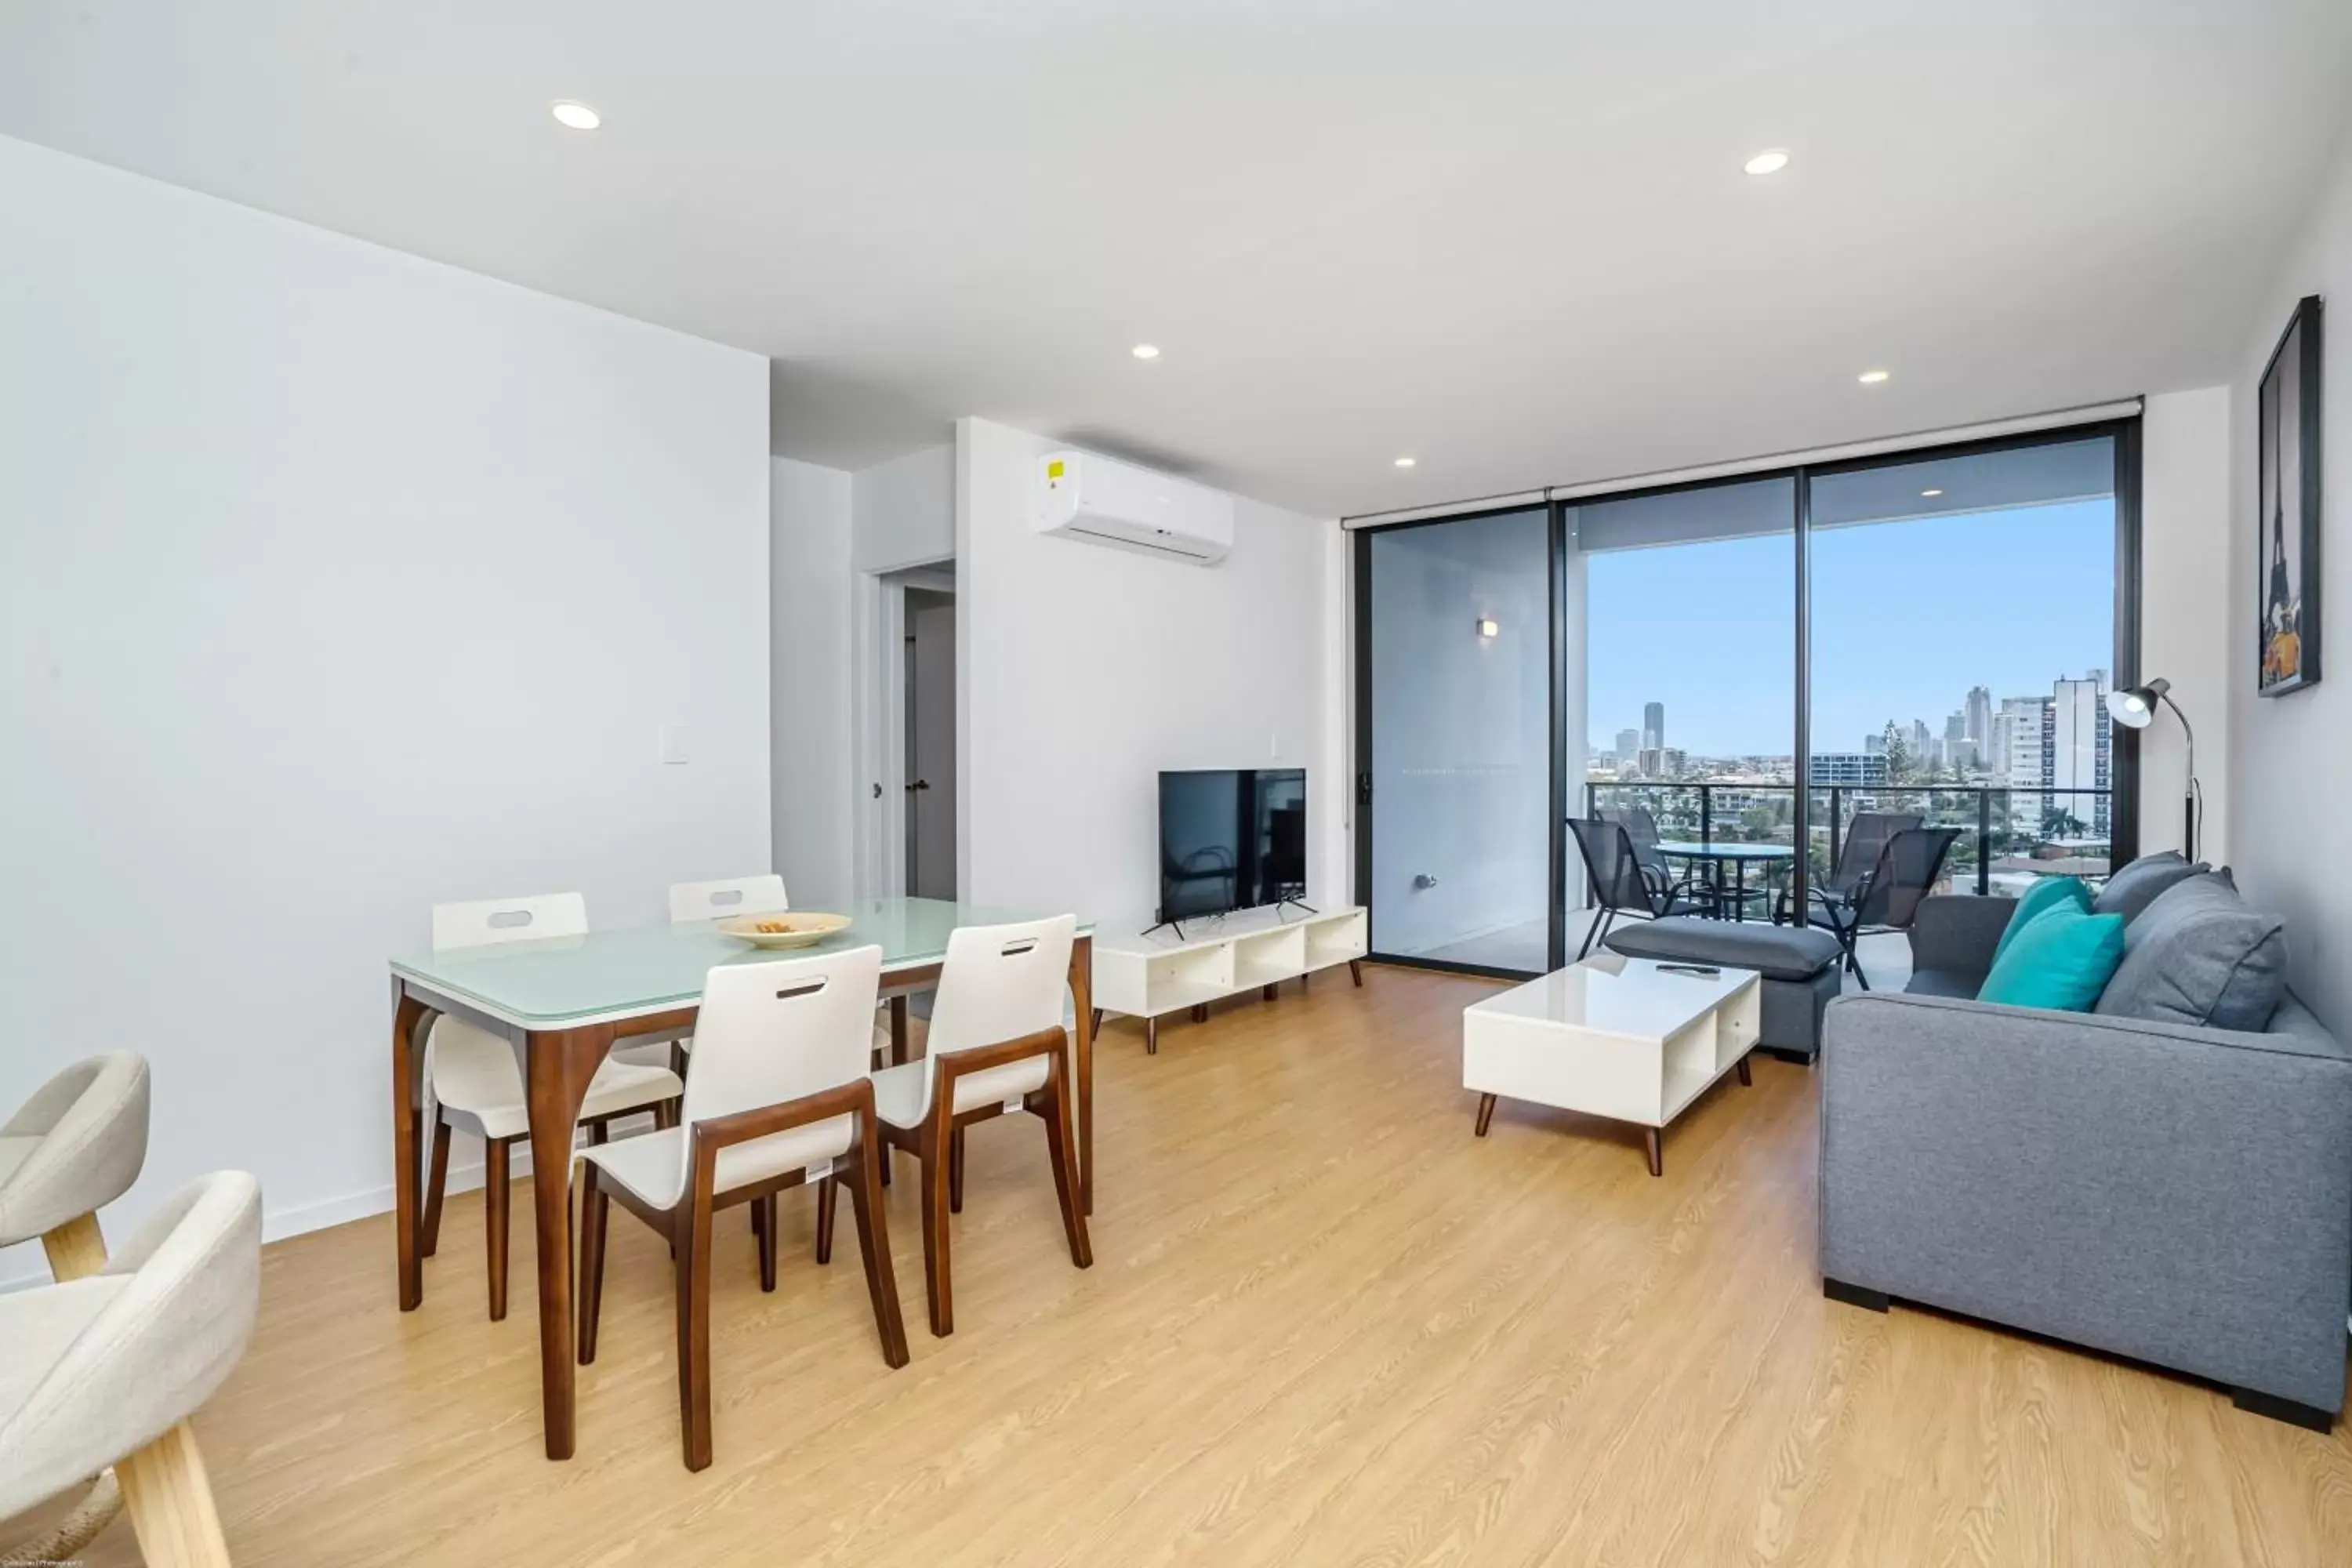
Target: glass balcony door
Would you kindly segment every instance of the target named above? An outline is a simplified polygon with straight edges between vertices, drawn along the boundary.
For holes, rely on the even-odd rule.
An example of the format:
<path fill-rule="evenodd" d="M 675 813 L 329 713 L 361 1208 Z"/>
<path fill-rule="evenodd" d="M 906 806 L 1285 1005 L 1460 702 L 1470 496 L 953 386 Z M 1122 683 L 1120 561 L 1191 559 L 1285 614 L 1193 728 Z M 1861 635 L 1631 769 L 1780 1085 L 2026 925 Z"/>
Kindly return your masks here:
<path fill-rule="evenodd" d="M 1360 752 L 1365 760 L 1360 788 L 1359 900 L 1370 906 L 1373 953 L 1475 970 L 1537 973 L 1552 967 L 1553 717 L 1550 516 L 1538 509 L 1388 529 L 1360 536 Z"/>

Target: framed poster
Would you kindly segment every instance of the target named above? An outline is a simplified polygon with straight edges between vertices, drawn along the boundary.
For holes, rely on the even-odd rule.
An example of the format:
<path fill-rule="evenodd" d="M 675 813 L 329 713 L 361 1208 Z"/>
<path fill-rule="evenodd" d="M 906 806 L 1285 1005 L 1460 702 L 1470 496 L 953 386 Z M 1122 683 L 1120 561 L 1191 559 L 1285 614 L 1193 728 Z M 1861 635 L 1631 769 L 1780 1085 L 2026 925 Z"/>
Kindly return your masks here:
<path fill-rule="evenodd" d="M 2280 696 L 2315 684 L 2320 678 L 2321 574 L 2322 300 L 2312 295 L 2301 300 L 2262 375 L 2258 398 L 2258 500 L 2256 528 L 2258 615 L 2258 694 L 2264 697 Z"/>

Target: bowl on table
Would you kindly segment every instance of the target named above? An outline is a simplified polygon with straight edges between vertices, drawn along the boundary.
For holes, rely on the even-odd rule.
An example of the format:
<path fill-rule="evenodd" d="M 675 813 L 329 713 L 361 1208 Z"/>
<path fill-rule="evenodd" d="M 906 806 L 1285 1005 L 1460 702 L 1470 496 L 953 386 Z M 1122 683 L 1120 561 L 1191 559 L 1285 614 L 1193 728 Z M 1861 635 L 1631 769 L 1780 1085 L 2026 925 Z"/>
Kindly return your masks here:
<path fill-rule="evenodd" d="M 791 949 L 811 945 L 848 927 L 852 922 L 849 916 L 813 911 L 780 911 L 741 916 L 719 921 L 718 930 L 724 934 L 762 949 Z"/>

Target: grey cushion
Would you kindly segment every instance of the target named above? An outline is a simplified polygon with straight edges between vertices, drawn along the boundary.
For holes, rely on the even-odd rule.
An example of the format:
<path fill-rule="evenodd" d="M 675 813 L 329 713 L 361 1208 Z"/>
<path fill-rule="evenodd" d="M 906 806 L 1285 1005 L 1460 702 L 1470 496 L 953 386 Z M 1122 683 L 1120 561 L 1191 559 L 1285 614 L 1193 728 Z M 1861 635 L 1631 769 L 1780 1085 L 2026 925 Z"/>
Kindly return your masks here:
<path fill-rule="evenodd" d="M 1612 929 L 1604 944 L 1612 950 L 1630 957 L 1699 963 L 1754 970 L 1772 980 L 1807 981 L 1838 960 L 1842 952 L 1834 937 L 1823 931 L 1800 927 L 1681 917 L 1671 917 Z"/>
<path fill-rule="evenodd" d="M 2284 993 L 2286 952 L 2283 921 L 2249 909 L 2225 877 L 2203 873 L 2174 883 L 2126 928 L 2126 954 L 2093 1011 L 2101 1016 L 2202 1025 L 2229 1030 L 2261 1031 L 2267 1026 Z"/>
<path fill-rule="evenodd" d="M 1984 975 L 1961 971 L 1931 969 L 1915 972 L 1905 986 L 1905 994 L 1909 994 L 1973 1000 L 1983 984 Z"/>
<path fill-rule="evenodd" d="M 2094 897 L 2092 908 L 2095 914 L 2121 914 L 2128 926 L 2163 892 L 2180 882 L 2209 870 L 2205 862 L 2189 863 L 2179 851 L 2167 851 L 2138 858 L 2115 872 Z"/>

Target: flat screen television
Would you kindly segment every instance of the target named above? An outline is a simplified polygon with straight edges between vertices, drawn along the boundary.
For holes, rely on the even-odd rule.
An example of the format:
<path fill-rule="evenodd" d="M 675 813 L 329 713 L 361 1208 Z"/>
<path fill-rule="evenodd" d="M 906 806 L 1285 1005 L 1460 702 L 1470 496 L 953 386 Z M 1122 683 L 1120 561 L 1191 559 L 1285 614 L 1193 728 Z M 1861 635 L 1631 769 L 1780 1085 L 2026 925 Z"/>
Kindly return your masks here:
<path fill-rule="evenodd" d="M 1303 899 L 1306 889 L 1307 800 L 1304 771 L 1299 769 L 1163 771 L 1160 776 L 1160 922 L 1171 922 Z"/>

